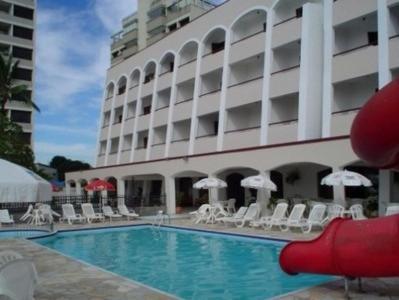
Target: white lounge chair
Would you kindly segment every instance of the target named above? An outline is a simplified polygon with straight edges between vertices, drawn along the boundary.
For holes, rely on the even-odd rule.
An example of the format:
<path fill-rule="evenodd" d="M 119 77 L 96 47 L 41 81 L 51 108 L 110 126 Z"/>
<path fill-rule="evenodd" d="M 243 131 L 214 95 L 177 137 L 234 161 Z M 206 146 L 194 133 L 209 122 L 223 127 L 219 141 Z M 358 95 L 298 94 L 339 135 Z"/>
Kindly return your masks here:
<path fill-rule="evenodd" d="M 345 209 L 343 206 L 336 204 L 332 204 L 334 205 L 329 205 L 327 208 L 327 216 L 322 222 L 323 226 L 324 225 L 332 221 L 333 219 L 338 218 L 342 218 L 344 213 Z"/>
<path fill-rule="evenodd" d="M 190 212 L 189 214 L 193 217 L 194 217 L 194 223 L 197 224 L 208 219 L 209 215 L 209 212 L 211 208 L 212 207 L 208 204 L 204 204 L 200 206 L 197 211 Z"/>
<path fill-rule="evenodd" d="M 216 219 L 224 217 L 227 217 L 231 215 L 225 209 L 221 203 L 216 203 L 214 207 L 215 213 L 214 211 L 215 219 Z"/>
<path fill-rule="evenodd" d="M 234 214 L 236 211 L 235 207 L 236 199 L 234 198 L 232 198 L 228 200 L 227 208 L 227 212 L 230 214 Z"/>
<path fill-rule="evenodd" d="M 25 221 L 29 222 L 30 220 L 28 219 L 32 218 L 33 205 L 31 204 L 29 204 L 28 208 L 24 215 L 20 217 L 19 221 Z"/>
<path fill-rule="evenodd" d="M 43 221 L 47 221 L 50 223 L 52 223 L 54 219 L 53 217 L 55 216 L 59 218 L 62 217 L 58 213 L 52 210 L 50 205 L 46 204 L 43 204 L 39 206 L 39 210 Z"/>
<path fill-rule="evenodd" d="M 359 204 L 354 204 L 356 205 L 352 205 L 349 210 L 350 210 L 352 217 L 353 220 L 364 220 L 368 218 L 363 214 L 363 206 Z"/>
<path fill-rule="evenodd" d="M 306 208 L 307 207 L 303 204 L 295 204 L 288 218 L 286 219 L 281 220 L 280 229 L 283 231 L 288 231 L 290 227 L 292 227 L 301 224 L 302 221 L 303 223 L 303 215 Z"/>
<path fill-rule="evenodd" d="M 12 215 L 10 215 L 8 209 L 3 209 L 1 210 L 0 211 L 0 223 L 3 224 L 14 224 L 14 221 Z"/>
<path fill-rule="evenodd" d="M 81 222 L 85 222 L 86 220 L 86 218 L 79 214 L 76 214 L 74 208 L 72 204 L 63 204 L 62 207 L 62 217 L 60 218 L 60 222 L 64 222 L 67 221 L 68 223 L 68 224 L 72 225 L 74 221 Z"/>
<path fill-rule="evenodd" d="M 14 260 L 18 259 L 22 259 L 24 257 L 18 253 L 14 251 L 9 250 L 5 250 L 0 252 L 0 268 L 7 263 Z"/>
<path fill-rule="evenodd" d="M 395 215 L 395 214 L 399 214 L 399 205 L 390 205 L 392 206 L 388 206 L 386 210 L 386 214 L 384 215 L 388 216 Z"/>
<path fill-rule="evenodd" d="M 139 215 L 134 212 L 136 211 L 129 211 L 125 204 L 118 204 L 118 212 L 123 216 L 127 217 L 127 218 L 129 221 L 131 217 L 132 218 L 134 219 L 139 217 Z"/>
<path fill-rule="evenodd" d="M 266 229 L 270 230 L 273 226 L 277 226 L 281 225 L 281 221 L 286 218 L 287 211 L 288 207 L 288 203 L 279 203 L 274 210 L 273 215 L 260 218 L 258 221 L 254 221 L 250 223 L 251 226 L 256 227 L 263 226 L 264 229 Z"/>
<path fill-rule="evenodd" d="M 4 253 L 8 258 L 9 260 L 0 266 L 0 299 L 4 295 L 7 299 L 18 300 L 29 300 L 33 299 L 34 290 L 37 282 L 37 273 L 33 262 L 27 259 L 22 258 L 18 253 L 14 253 L 14 255 L 12 255 L 12 259 L 10 259 L 10 251 L 5 251 L 5 253 L 0 251 L 0 258 Z"/>
<path fill-rule="evenodd" d="M 100 221 L 104 222 L 104 215 L 100 213 L 95 213 L 95 212 L 91 203 L 82 203 L 81 206 L 83 215 L 87 220 L 88 223 L 90 223 L 93 221 Z"/>
<path fill-rule="evenodd" d="M 243 227 L 248 223 L 249 223 L 258 219 L 260 214 L 260 208 L 258 204 L 254 203 L 248 207 L 248 209 L 242 219 L 239 219 L 235 221 L 235 225 L 238 227 Z"/>
<path fill-rule="evenodd" d="M 232 216 L 222 217 L 216 218 L 217 223 L 218 222 L 221 222 L 225 224 L 232 223 L 234 224 L 237 221 L 243 218 L 245 214 L 248 209 L 248 207 L 240 207 L 238 211 Z"/>
<path fill-rule="evenodd" d="M 106 205 L 102 207 L 102 209 L 104 216 L 109 218 L 111 223 L 112 219 L 112 218 L 116 218 L 116 219 L 124 217 L 120 214 L 118 214 L 114 212 L 110 206 Z"/>
<path fill-rule="evenodd" d="M 316 226 L 321 228 L 321 230 L 324 226 L 323 222 L 327 207 L 323 204 L 317 204 L 313 206 L 308 218 L 304 220 L 302 224 L 298 226 L 295 225 L 294 227 L 300 227 L 303 233 L 310 233 L 312 229 L 312 228 Z"/>

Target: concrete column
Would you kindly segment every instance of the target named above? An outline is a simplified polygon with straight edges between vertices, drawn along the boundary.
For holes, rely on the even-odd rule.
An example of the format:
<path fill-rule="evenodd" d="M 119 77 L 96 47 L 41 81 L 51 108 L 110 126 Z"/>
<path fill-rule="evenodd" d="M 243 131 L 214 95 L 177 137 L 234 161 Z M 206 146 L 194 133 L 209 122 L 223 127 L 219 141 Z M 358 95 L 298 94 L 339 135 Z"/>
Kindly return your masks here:
<path fill-rule="evenodd" d="M 385 212 L 388 205 L 392 200 L 393 196 L 394 179 L 394 175 L 392 171 L 388 170 L 380 170 L 379 173 L 379 192 L 378 199 L 379 215 L 381 216 L 385 215 Z"/>
<path fill-rule="evenodd" d="M 392 80 L 392 77 L 389 66 L 389 21 L 390 23 L 389 16 L 389 9 L 387 4 L 387 0 L 378 0 L 378 14 L 377 12 L 378 18 L 378 59 L 379 81 L 379 88 L 382 88 Z"/>
<path fill-rule="evenodd" d="M 217 150 L 218 151 L 222 151 L 223 149 L 224 133 L 225 129 L 226 107 L 226 100 L 228 83 L 230 75 L 229 55 L 231 46 L 231 29 L 227 29 L 225 39 L 224 59 L 223 64 L 222 79 L 222 83 L 220 97 L 219 117 L 218 122 Z"/>
<path fill-rule="evenodd" d="M 261 215 L 264 216 L 271 215 L 272 212 L 271 211 L 268 207 L 270 200 L 271 194 L 270 190 L 260 189 L 257 192 L 257 202 L 259 206 L 260 204 L 261 210 Z M 270 171 L 260 171 L 259 174 L 265 177 L 270 179 Z"/>
<path fill-rule="evenodd" d="M 158 86 L 158 82 L 160 70 L 160 66 L 158 61 L 158 63 L 156 63 L 155 76 L 153 87 L 152 97 L 151 106 L 151 111 L 149 123 L 149 129 L 147 146 L 146 153 L 146 160 L 150 160 L 153 141 L 154 130 L 153 126 L 154 122 L 154 116 L 156 108 L 158 101 L 158 92 L 157 94 Z"/>
<path fill-rule="evenodd" d="M 118 196 L 120 196 L 124 197 L 126 192 L 125 189 L 125 180 L 121 179 L 117 179 L 117 190 Z"/>
<path fill-rule="evenodd" d="M 323 75 L 323 85 L 322 108 L 322 137 L 325 138 L 331 136 L 331 119 L 333 96 L 332 73 L 333 48 L 334 46 L 334 34 L 332 16 L 333 18 L 333 0 L 324 0 L 323 6 L 324 12 L 323 10 L 324 21 L 323 26 L 324 30 L 323 43 L 324 47 L 323 64 L 324 68 Z"/>
<path fill-rule="evenodd" d="M 134 127 L 133 134 L 131 151 L 130 156 L 130 162 L 133 162 L 134 160 L 135 148 L 137 147 L 138 139 L 137 129 L 138 127 L 138 121 L 142 107 L 142 98 L 141 100 L 143 82 L 144 78 L 145 75 L 144 70 L 140 70 L 139 86 L 138 87 L 137 97 L 136 112 L 134 122 Z"/>
<path fill-rule="evenodd" d="M 267 23 L 265 43 L 265 54 L 264 63 L 263 80 L 262 101 L 261 120 L 260 141 L 260 145 L 266 145 L 268 140 L 269 116 L 270 97 L 269 99 L 270 92 L 270 88 L 271 66 L 273 60 L 272 41 L 272 37 L 274 18 L 274 13 L 273 9 L 268 11 L 266 23 Z"/>
<path fill-rule="evenodd" d="M 143 196 L 145 200 L 144 203 L 144 205 L 148 205 L 149 203 L 149 199 L 150 185 L 151 181 L 149 180 L 144 180 L 143 183 Z"/>
<path fill-rule="evenodd" d="M 173 121 L 174 111 L 177 95 L 177 75 L 180 63 L 180 55 L 178 52 L 175 57 L 175 62 L 174 69 L 172 77 L 172 82 L 170 99 L 169 106 L 168 114 L 167 129 L 166 135 L 165 152 L 164 157 L 168 157 L 169 155 L 170 144 L 171 142 L 173 130 Z"/>
<path fill-rule="evenodd" d="M 195 206 L 195 199 L 198 199 L 199 197 L 199 189 L 197 189 L 193 188 L 192 193 L 193 202 L 193 206 Z M 197 182 L 198 180 L 199 182 L 199 179 L 195 177 L 193 178 L 192 179 L 193 184 Z"/>
<path fill-rule="evenodd" d="M 123 113 L 121 126 L 119 138 L 118 152 L 117 155 L 117 164 L 121 163 L 120 162 L 121 155 L 124 142 L 123 137 L 124 139 L 124 133 L 125 121 L 127 117 L 128 109 L 128 102 L 130 90 L 131 83 L 131 79 L 130 76 L 126 78 L 127 82 L 126 84 L 126 88 L 123 106 Z"/>
<path fill-rule="evenodd" d="M 103 95 L 100 116 L 98 126 L 97 142 L 95 156 L 95 163 L 96 167 L 99 167 L 98 162 L 98 155 L 100 151 L 100 146 L 101 140 L 100 142 L 101 135 L 101 131 L 104 121 L 104 112 L 105 100 L 107 96 L 108 88 L 109 83 L 105 88 Z M 114 93 L 115 91 L 115 85 L 114 87 Z"/>
<path fill-rule="evenodd" d="M 71 186 L 69 182 L 66 182 L 65 185 L 65 192 L 67 196 L 71 196 Z"/>
<path fill-rule="evenodd" d="M 298 126 L 298 140 L 304 140 L 317 138 L 321 138 L 321 132 L 322 122 L 321 118 L 322 112 L 322 101 L 320 101 L 322 96 L 323 62 L 323 7 L 321 3 L 306 3 L 303 7 L 301 47 L 300 72 L 299 91 Z"/>
<path fill-rule="evenodd" d="M 114 88 L 112 99 L 110 119 L 107 135 L 106 150 L 104 163 L 104 167 L 108 165 L 109 151 L 110 153 L 111 143 L 111 129 L 113 125 L 114 121 L 115 110 L 116 92 L 118 88 L 117 85 L 117 83 L 115 83 Z"/>
<path fill-rule="evenodd" d="M 80 181 L 76 182 L 76 194 L 77 196 L 81 196 L 82 194 L 82 187 L 80 182 L 78 182 Z"/>
<path fill-rule="evenodd" d="M 166 200 L 167 213 L 173 216 L 176 212 L 176 197 L 175 182 L 175 178 L 171 177 L 165 177 L 165 182 Z"/>

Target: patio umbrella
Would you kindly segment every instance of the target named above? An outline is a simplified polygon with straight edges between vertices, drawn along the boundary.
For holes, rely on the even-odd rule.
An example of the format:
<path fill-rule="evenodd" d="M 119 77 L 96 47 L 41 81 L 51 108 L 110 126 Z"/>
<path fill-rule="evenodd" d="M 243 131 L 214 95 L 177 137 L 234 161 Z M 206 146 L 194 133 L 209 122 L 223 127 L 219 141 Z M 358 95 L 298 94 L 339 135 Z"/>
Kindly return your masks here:
<path fill-rule="evenodd" d="M 358 173 L 350 171 L 345 170 L 332 173 L 328 175 L 321 180 L 321 185 L 336 186 L 364 186 L 368 187 L 373 185 L 372 184 L 370 180 L 364 176 Z M 346 206 L 345 199 L 345 195 L 343 195 L 343 199 L 340 199 L 343 201 L 339 204 L 343 204 L 345 206 Z"/>
<path fill-rule="evenodd" d="M 227 187 L 227 183 L 222 180 L 217 178 L 205 178 L 197 182 L 193 185 L 193 188 L 200 189 L 206 189 L 210 190 L 210 194 L 213 190 L 212 197 L 210 197 L 210 203 L 212 203 L 216 201 L 217 200 L 214 194 L 216 193 L 216 189 L 223 188 Z"/>
<path fill-rule="evenodd" d="M 257 176 L 251 176 L 241 180 L 241 186 L 246 188 L 250 188 L 257 189 L 258 191 L 257 203 L 259 204 L 262 209 L 262 214 L 266 212 L 269 198 L 266 194 L 267 191 L 276 191 L 277 187 L 274 182 L 271 181 L 268 177 L 260 175 L 255 175 Z"/>
<path fill-rule="evenodd" d="M 106 181 L 102 180 L 97 180 L 93 181 L 87 185 L 86 184 L 85 190 L 88 191 L 95 191 L 93 192 L 102 191 L 115 191 L 115 187 L 110 183 Z"/>

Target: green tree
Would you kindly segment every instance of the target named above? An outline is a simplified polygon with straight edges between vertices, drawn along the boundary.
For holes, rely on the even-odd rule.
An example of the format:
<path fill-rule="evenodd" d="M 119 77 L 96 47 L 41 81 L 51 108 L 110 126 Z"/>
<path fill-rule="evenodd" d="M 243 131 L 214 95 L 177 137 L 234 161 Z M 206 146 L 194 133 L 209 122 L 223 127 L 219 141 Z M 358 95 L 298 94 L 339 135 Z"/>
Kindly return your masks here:
<path fill-rule="evenodd" d="M 22 127 L 14 123 L 8 119 L 5 115 L 0 113 L 0 158 L 4 159 L 25 167 L 34 171 L 36 170 L 34 163 L 34 157 L 33 152 L 29 145 L 24 142 L 22 138 L 23 132 Z"/>
<path fill-rule="evenodd" d="M 90 164 L 82 162 L 77 160 L 73 160 L 66 158 L 62 156 L 54 156 L 50 162 L 49 166 L 56 169 L 58 174 L 58 179 L 64 181 L 65 179 L 65 173 L 70 172 L 82 170 L 86 170 L 91 168 Z"/>
<path fill-rule="evenodd" d="M 18 70 L 19 60 L 13 62 L 12 55 L 6 58 L 0 55 L 0 111 L 4 116 L 6 113 L 6 103 L 11 100 L 15 96 L 19 96 L 19 99 L 24 102 L 28 105 L 32 106 L 35 110 L 40 111 L 38 107 L 27 95 L 27 86 L 23 84 L 17 84 L 16 77 Z"/>

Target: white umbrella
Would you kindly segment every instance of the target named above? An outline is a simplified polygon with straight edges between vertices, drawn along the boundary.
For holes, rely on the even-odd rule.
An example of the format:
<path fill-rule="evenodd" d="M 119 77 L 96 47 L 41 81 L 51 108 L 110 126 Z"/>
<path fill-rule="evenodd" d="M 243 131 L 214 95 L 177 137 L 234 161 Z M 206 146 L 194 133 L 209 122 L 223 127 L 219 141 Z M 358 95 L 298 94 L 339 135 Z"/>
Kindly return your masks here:
<path fill-rule="evenodd" d="M 256 189 L 258 190 L 257 195 L 257 202 L 260 206 L 262 209 L 262 214 L 266 213 L 267 209 L 268 201 L 270 197 L 271 196 L 266 194 L 266 191 L 276 191 L 277 187 L 275 183 L 271 181 L 268 177 L 260 175 L 255 175 L 257 176 L 251 176 L 241 180 L 241 186 L 243 187 Z"/>
<path fill-rule="evenodd" d="M 277 186 L 268 178 L 264 176 L 260 175 L 255 175 L 257 176 L 251 176 L 241 180 L 241 185 L 242 187 L 258 189 L 264 189 L 272 191 L 276 191 L 277 190 Z"/>
<path fill-rule="evenodd" d="M 340 171 L 330 174 L 322 179 L 321 183 L 322 185 L 337 186 L 364 186 L 368 187 L 373 185 L 372 184 L 370 180 L 364 176 L 358 173 L 345 170 L 344 171 Z"/>
<path fill-rule="evenodd" d="M 216 178 L 205 178 L 197 182 L 193 185 L 194 188 L 199 189 L 206 189 L 210 190 L 210 194 L 213 189 L 214 193 L 211 194 L 213 194 L 215 193 L 215 189 L 228 187 L 227 186 L 227 184 L 223 180 Z M 214 195 L 209 199 L 211 200 L 210 203 L 212 203 L 216 201 L 216 197 Z"/>
<path fill-rule="evenodd" d="M 321 180 L 321 185 L 336 186 L 364 186 L 368 187 L 373 185 L 370 180 L 364 176 L 358 173 L 345 170 L 341 171 L 335 172 L 328 175 Z M 343 195 L 338 204 L 340 204 L 346 207 L 345 195 L 344 190 L 342 191 Z"/>

